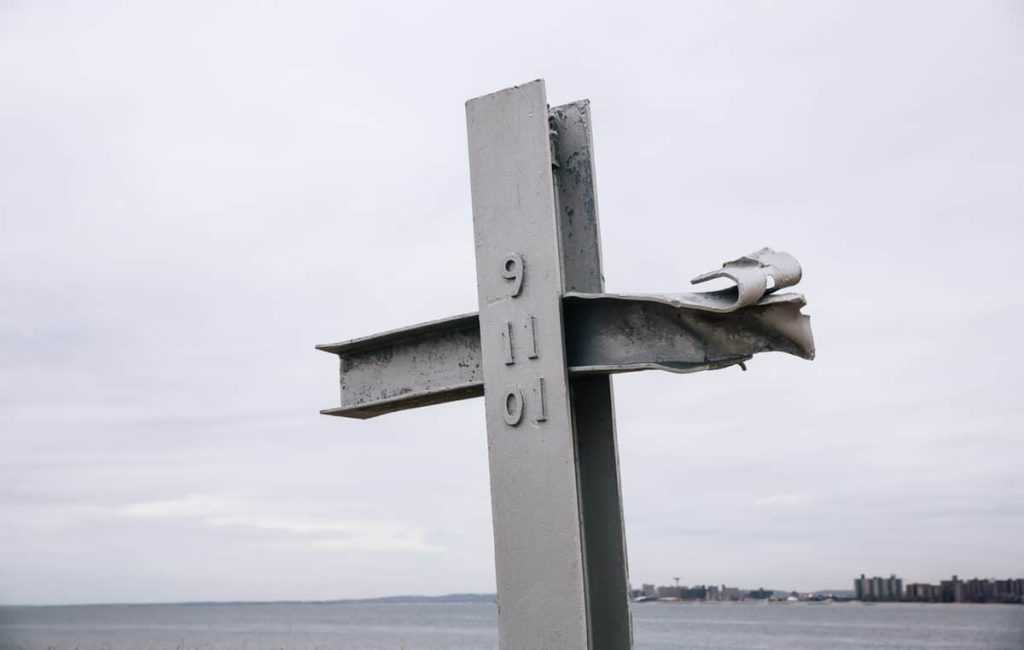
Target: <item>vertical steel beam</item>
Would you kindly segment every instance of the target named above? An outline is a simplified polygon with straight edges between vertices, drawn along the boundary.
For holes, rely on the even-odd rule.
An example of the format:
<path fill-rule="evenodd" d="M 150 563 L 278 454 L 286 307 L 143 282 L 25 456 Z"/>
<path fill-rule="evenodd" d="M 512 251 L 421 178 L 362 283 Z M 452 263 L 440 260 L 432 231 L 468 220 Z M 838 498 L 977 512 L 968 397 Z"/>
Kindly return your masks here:
<path fill-rule="evenodd" d="M 467 116 L 486 416 L 487 423 L 499 617 L 499 647 L 503 650 L 586 650 L 590 648 L 577 465 L 561 309 L 564 289 L 559 216 L 556 203 L 546 93 L 542 80 L 467 101 Z"/>
<path fill-rule="evenodd" d="M 627 562 L 611 380 L 609 375 L 576 376 L 570 380 L 571 396 L 577 451 L 579 493 L 584 531 L 583 542 L 592 650 L 624 650 L 632 646 L 632 630 L 629 606 Z M 556 133 L 556 178 L 561 226 L 565 290 L 598 293 L 604 290 L 600 243 L 593 149 L 589 102 L 585 100 L 552 109 L 551 114 Z"/>

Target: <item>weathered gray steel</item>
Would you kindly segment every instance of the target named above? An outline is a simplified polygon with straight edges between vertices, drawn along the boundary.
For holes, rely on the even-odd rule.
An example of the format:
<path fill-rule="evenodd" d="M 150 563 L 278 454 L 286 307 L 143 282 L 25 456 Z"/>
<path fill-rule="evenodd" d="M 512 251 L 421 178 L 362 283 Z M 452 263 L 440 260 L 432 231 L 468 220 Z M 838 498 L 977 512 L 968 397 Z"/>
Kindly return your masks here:
<path fill-rule="evenodd" d="M 758 352 L 776 350 L 812 359 L 814 346 L 802 295 L 774 293 L 799 281 L 802 270 L 791 256 L 764 248 L 692 280 L 733 279 L 735 286 L 718 291 L 664 295 L 606 294 L 603 287 L 589 107 L 585 100 L 548 110 L 543 82 L 537 81 L 467 102 L 479 306 L 481 311 L 317 348 L 340 356 L 341 404 L 322 413 L 363 419 L 399 410 L 484 395 L 487 419 L 499 609 L 499 644 L 502 650 L 626 650 L 632 643 L 627 597 L 628 583 L 610 374 L 648 369 L 689 372 L 741 365 Z"/>
<path fill-rule="evenodd" d="M 685 372 L 722 368 L 749 360 L 757 352 L 780 351 L 808 359 L 813 358 L 814 348 L 808 317 L 799 312 L 805 301 L 800 294 L 772 294 L 751 305 L 727 315 L 694 307 L 708 299 L 693 299 L 701 294 L 655 295 L 605 294 L 566 292 L 563 302 L 566 353 L 569 375 L 611 374 L 648 369 Z M 320 345 L 316 348 L 340 356 L 341 406 L 321 411 L 325 414 L 365 419 L 401 410 L 484 395 L 478 315 L 468 314 L 340 343 Z M 719 300 L 731 301 L 726 289 Z"/>
<path fill-rule="evenodd" d="M 546 92 L 543 80 L 473 99 L 466 103 L 476 257 L 483 375 L 486 387 L 484 398 L 488 438 L 498 606 L 499 648 L 581 650 L 590 648 L 575 447 L 561 312 L 563 285 L 560 224 L 556 203 Z"/>
<path fill-rule="evenodd" d="M 397 411 L 483 395 L 483 377 L 481 367 L 479 322 L 477 314 L 473 313 L 394 330 L 378 335 L 361 338 L 341 343 L 318 345 L 317 349 L 339 355 L 340 361 L 340 407 L 324 409 L 320 413 L 364 419 Z"/>
<path fill-rule="evenodd" d="M 569 360 L 571 397 L 576 446 L 584 562 L 591 650 L 621 650 L 632 647 L 632 630 L 629 606 L 629 586 L 611 377 L 599 375 L 574 377 Z M 566 291 L 602 292 L 604 288 L 602 269 L 593 147 L 589 102 L 581 101 L 552 109 L 550 115 L 556 165 L 555 173 L 562 240 L 562 265 Z M 565 335 L 568 345 L 580 334 L 567 326 Z"/>
<path fill-rule="evenodd" d="M 802 270 L 798 262 L 789 254 L 765 248 L 727 263 L 719 269 L 699 275 L 692 280 L 693 285 L 719 278 L 727 278 L 735 282 L 735 286 L 726 290 L 696 295 L 705 302 L 705 309 L 712 311 L 729 312 L 757 303 L 763 295 L 797 284 L 802 276 Z"/>
<path fill-rule="evenodd" d="M 695 294 L 666 295 L 593 294 L 574 292 L 565 295 L 565 317 L 567 333 L 567 356 L 573 373 L 618 373 L 636 370 L 656 369 L 682 373 L 722 368 L 747 361 L 756 353 L 771 351 L 785 352 L 806 359 L 814 358 L 814 346 L 808 317 L 799 312 L 805 301 L 800 294 L 776 294 L 762 298 L 758 303 L 732 313 L 725 314 L 695 308 L 680 300 L 682 296 Z"/>

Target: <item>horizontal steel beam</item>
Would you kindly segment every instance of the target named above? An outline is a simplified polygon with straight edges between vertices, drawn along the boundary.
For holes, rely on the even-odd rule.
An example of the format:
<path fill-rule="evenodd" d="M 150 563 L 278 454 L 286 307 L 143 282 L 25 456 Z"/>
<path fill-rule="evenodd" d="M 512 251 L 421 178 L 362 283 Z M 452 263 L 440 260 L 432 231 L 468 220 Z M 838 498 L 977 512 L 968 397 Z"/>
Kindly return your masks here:
<path fill-rule="evenodd" d="M 320 411 L 324 414 L 365 419 L 396 411 L 463 399 L 483 396 L 483 385 L 478 314 L 472 313 L 429 322 L 337 344 L 317 345 L 317 349 L 340 356 L 341 407 Z"/>
<path fill-rule="evenodd" d="M 563 300 L 566 352 L 570 375 L 607 374 L 653 369 L 682 373 L 722 368 L 743 363 L 759 352 L 779 351 L 810 359 L 815 355 L 808 317 L 799 312 L 805 301 L 799 294 L 771 294 L 754 305 L 726 314 L 698 309 L 683 296 L 573 293 L 567 293 Z M 324 414 L 365 419 L 391 412 L 484 395 L 478 314 L 466 314 L 340 343 L 320 345 L 316 348 L 340 356 L 341 406 L 320 411 Z"/>

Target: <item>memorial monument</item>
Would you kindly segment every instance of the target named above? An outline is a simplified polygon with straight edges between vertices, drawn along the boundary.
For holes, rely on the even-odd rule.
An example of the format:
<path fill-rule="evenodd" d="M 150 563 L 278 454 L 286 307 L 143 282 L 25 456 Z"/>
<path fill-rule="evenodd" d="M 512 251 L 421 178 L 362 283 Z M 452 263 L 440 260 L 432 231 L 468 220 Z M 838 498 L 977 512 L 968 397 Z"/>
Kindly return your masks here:
<path fill-rule="evenodd" d="M 627 568 L 610 374 L 654 369 L 685 373 L 744 365 L 756 353 L 775 350 L 813 359 L 813 341 L 802 295 L 777 292 L 800 281 L 801 269 L 793 256 L 763 248 L 692 280 L 697 283 L 719 278 L 731 279 L 735 286 L 711 292 L 670 294 L 605 294 L 602 275 L 589 103 L 584 100 L 549 109 L 542 79 L 471 100 L 466 103 L 479 311 L 316 348 L 340 357 L 340 405 L 321 413 L 358 419 L 472 397 L 484 396 L 488 442 L 494 534 L 500 648 L 504 650 L 624 650 L 632 645 Z"/>

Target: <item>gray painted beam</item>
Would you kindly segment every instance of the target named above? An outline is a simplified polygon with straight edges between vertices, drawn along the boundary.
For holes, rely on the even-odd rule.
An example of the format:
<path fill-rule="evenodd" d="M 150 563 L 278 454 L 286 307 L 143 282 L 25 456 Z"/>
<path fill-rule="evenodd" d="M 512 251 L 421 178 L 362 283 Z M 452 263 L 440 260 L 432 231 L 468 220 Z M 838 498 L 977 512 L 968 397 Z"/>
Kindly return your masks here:
<path fill-rule="evenodd" d="M 498 606 L 498 639 L 501 650 L 588 650 L 589 644 L 579 500 L 569 384 L 563 339 L 561 242 L 553 176 L 547 100 L 543 81 L 536 81 L 471 100 L 466 104 L 483 373 L 487 389 L 484 396 L 488 438 Z"/>
<path fill-rule="evenodd" d="M 655 369 L 681 373 L 722 368 L 749 360 L 757 352 L 779 351 L 810 359 L 815 355 L 808 317 L 799 312 L 804 300 L 798 294 L 774 294 L 756 305 L 726 315 L 685 308 L 668 296 L 571 293 L 562 298 L 568 371 L 571 377 Z M 484 392 L 480 352 L 479 322 L 477 314 L 468 314 L 345 342 L 316 346 L 340 357 L 340 405 L 321 413 L 356 418 L 367 418 L 416 407 L 482 396 Z"/>
<path fill-rule="evenodd" d="M 575 437 L 590 629 L 591 650 L 626 650 L 632 646 L 632 627 L 629 606 L 629 584 L 611 378 L 606 375 L 570 377 L 571 401 Z M 566 291 L 600 293 L 604 291 L 592 136 L 589 102 L 584 100 L 551 109 L 551 116 L 556 164 L 555 171 L 562 241 L 562 263 Z M 569 319 L 565 310 L 567 351 L 589 340 Z"/>
<path fill-rule="evenodd" d="M 625 543 L 610 374 L 647 369 L 692 372 L 741 364 L 756 353 L 775 349 L 811 359 L 815 353 L 802 295 L 773 293 L 800 280 L 800 265 L 788 254 L 762 249 L 695 278 L 694 283 L 726 276 L 737 286 L 703 294 L 619 295 L 603 293 L 592 137 L 588 102 L 578 102 L 549 110 L 542 80 L 470 100 L 466 105 L 480 314 L 468 314 L 318 348 L 340 357 L 340 406 L 322 413 L 363 419 L 404 409 L 484 395 L 487 425 L 498 594 L 499 646 L 503 650 L 625 650 L 632 645 Z"/>
<path fill-rule="evenodd" d="M 481 368 L 479 322 L 477 314 L 467 314 L 391 331 L 342 343 L 319 345 L 318 349 L 338 355 L 340 359 L 340 406 L 324 410 L 320 413 L 364 419 L 402 410 L 474 397 L 483 396 L 483 376 Z"/>

